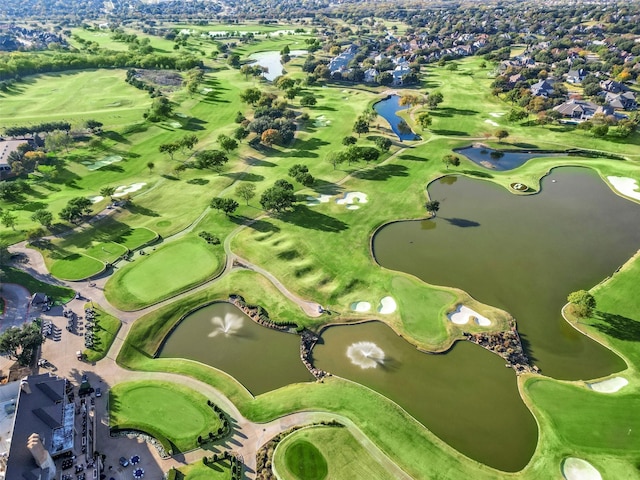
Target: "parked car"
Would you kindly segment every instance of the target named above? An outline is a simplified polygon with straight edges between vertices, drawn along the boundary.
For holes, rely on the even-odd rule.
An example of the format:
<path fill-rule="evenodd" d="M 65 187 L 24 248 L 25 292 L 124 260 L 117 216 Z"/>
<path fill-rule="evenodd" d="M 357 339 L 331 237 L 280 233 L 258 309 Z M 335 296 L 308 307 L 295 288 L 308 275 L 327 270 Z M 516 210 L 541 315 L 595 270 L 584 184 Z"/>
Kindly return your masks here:
<path fill-rule="evenodd" d="M 101 388 L 99 387 L 98 386 L 95 390 L 95 397 L 101 397 L 102 393 L 101 392 Z"/>
<path fill-rule="evenodd" d="M 119 462 L 122 467 L 127 467 L 129 465 L 129 461 L 124 457 L 120 457 Z"/>

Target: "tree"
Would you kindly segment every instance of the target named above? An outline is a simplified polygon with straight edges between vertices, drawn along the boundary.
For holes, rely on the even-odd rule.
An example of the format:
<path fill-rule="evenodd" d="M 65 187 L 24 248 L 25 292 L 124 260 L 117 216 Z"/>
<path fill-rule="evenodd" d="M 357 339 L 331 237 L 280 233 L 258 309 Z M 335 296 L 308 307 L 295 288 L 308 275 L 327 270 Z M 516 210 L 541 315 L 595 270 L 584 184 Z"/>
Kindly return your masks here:
<path fill-rule="evenodd" d="M 158 96 L 153 100 L 149 115 L 148 116 L 149 120 L 153 121 L 157 121 L 164 117 L 168 117 L 172 114 L 173 110 L 173 106 L 167 98 L 163 96 Z"/>
<path fill-rule="evenodd" d="M 300 100 L 300 105 L 304 107 L 310 107 L 316 105 L 317 101 L 316 97 L 312 94 L 307 94 L 303 96 L 302 96 Z"/>
<path fill-rule="evenodd" d="M 106 186 L 102 188 L 101 187 L 100 193 L 103 197 L 107 197 L 108 196 L 113 203 L 113 196 L 116 190 L 116 188 L 112 186 Z"/>
<path fill-rule="evenodd" d="M 391 146 L 392 146 L 392 142 L 389 138 L 383 137 L 375 137 L 374 142 L 379 149 L 384 152 L 388 152 Z"/>
<path fill-rule="evenodd" d="M 237 186 L 235 190 L 236 195 L 245 200 L 247 205 L 249 205 L 249 202 L 255 195 L 256 186 L 251 183 L 245 183 Z"/>
<path fill-rule="evenodd" d="M 609 126 L 605 124 L 603 125 L 596 125 L 591 128 L 591 133 L 595 136 L 593 137 L 602 138 L 606 136 L 609 130 Z"/>
<path fill-rule="evenodd" d="M 420 125 L 423 130 L 427 130 L 430 126 L 432 123 L 432 118 L 428 112 L 423 112 L 418 115 L 417 120 L 418 124 Z"/>
<path fill-rule="evenodd" d="M 346 159 L 345 155 L 341 152 L 330 152 L 327 156 L 326 158 L 329 163 L 333 166 L 334 170 L 338 167 L 337 166 L 344 162 Z"/>
<path fill-rule="evenodd" d="M 155 167 L 155 166 L 154 162 L 150 161 L 148 162 L 147 163 L 147 168 L 148 168 L 150 173 L 152 172 Z"/>
<path fill-rule="evenodd" d="M 427 95 L 427 106 L 431 109 L 436 109 L 439 104 L 443 102 L 443 97 L 442 93 L 438 92 L 435 92 Z"/>
<path fill-rule="evenodd" d="M 280 138 L 280 134 L 278 130 L 270 128 L 261 133 L 261 141 L 266 145 L 270 146 L 278 142 Z"/>
<path fill-rule="evenodd" d="M 440 202 L 438 201 L 432 200 L 426 202 L 425 207 L 427 211 L 427 212 L 435 217 L 437 212 L 438 211 L 440 207 Z"/>
<path fill-rule="evenodd" d="M 315 182 L 315 178 L 308 172 L 308 167 L 304 165 L 300 164 L 295 164 L 289 169 L 288 174 L 297 181 L 306 187 L 310 187 Z"/>
<path fill-rule="evenodd" d="M 64 131 L 55 131 L 48 134 L 45 139 L 45 146 L 46 150 L 52 152 L 57 151 L 61 148 L 63 148 L 67 151 L 72 142 L 72 138 Z"/>
<path fill-rule="evenodd" d="M 17 215 L 8 210 L 3 210 L 0 214 L 0 222 L 6 227 L 15 230 L 15 226 L 17 222 Z"/>
<path fill-rule="evenodd" d="M 38 209 L 30 216 L 31 220 L 39 223 L 43 226 L 48 228 L 52 225 L 53 221 L 53 214 L 49 211 L 45 209 Z"/>
<path fill-rule="evenodd" d="M 596 301 L 592 294 L 585 290 L 580 290 L 570 293 L 567 299 L 571 306 L 572 310 L 574 314 L 582 318 L 591 316 L 596 307 Z"/>
<path fill-rule="evenodd" d="M 249 133 L 249 131 L 243 127 L 241 126 L 235 129 L 233 134 L 234 138 L 235 139 L 239 141 L 247 137 Z"/>
<path fill-rule="evenodd" d="M 198 142 L 198 137 L 194 134 L 190 134 L 192 135 L 186 135 L 181 139 L 177 142 L 180 148 L 182 149 L 183 153 L 185 148 L 189 150 L 193 150 L 193 149 Z"/>
<path fill-rule="evenodd" d="M 418 104 L 421 103 L 421 99 L 422 98 L 417 95 L 411 94 L 405 94 L 400 97 L 399 101 L 399 105 L 402 106 L 406 106 L 410 107 Z"/>
<path fill-rule="evenodd" d="M 229 217 L 238 208 L 239 204 L 234 200 L 230 198 L 224 198 L 216 197 L 212 199 L 210 206 L 214 209 L 222 211 Z"/>
<path fill-rule="evenodd" d="M 290 208 L 295 201 L 295 196 L 293 192 L 293 186 L 284 180 L 278 180 L 274 186 L 264 191 L 260 199 L 261 206 L 266 210 L 276 212 L 281 212 Z"/>
<path fill-rule="evenodd" d="M 80 219 L 81 219 L 83 215 L 90 212 L 92 203 L 90 199 L 83 197 L 75 197 L 67 202 L 67 204 L 58 215 L 63 220 L 67 221 L 70 223 L 74 223 Z"/>
<path fill-rule="evenodd" d="M 460 165 L 460 158 L 454 155 L 450 154 L 449 154 L 445 156 L 444 156 L 442 160 L 448 170 L 450 165 L 454 166 L 456 167 Z"/>
<path fill-rule="evenodd" d="M 103 123 L 96 120 L 90 119 L 85 121 L 85 128 L 86 128 L 92 133 L 97 134 L 101 132 L 103 125 Z"/>
<path fill-rule="evenodd" d="M 34 354 L 40 345 L 44 342 L 44 338 L 41 333 L 39 324 L 35 321 L 22 326 L 22 328 L 16 327 L 9 327 L 0 337 L 0 354 L 16 359 L 20 365 L 25 366 L 30 364 Z"/>
<path fill-rule="evenodd" d="M 363 118 L 359 117 L 356 121 L 353 128 L 353 132 L 358 134 L 359 138 L 361 134 L 370 132 L 369 131 L 369 125 L 367 121 Z"/>
<path fill-rule="evenodd" d="M 230 54 L 227 60 L 228 65 L 229 65 L 234 68 L 239 68 L 240 66 L 240 56 L 237 54 Z"/>
<path fill-rule="evenodd" d="M 342 140 L 342 145 L 346 146 L 353 145 L 357 143 L 357 139 L 355 137 L 351 136 L 345 136 Z"/>
<path fill-rule="evenodd" d="M 173 143 L 169 143 L 161 144 L 159 146 L 159 152 L 162 153 L 167 153 L 172 161 L 173 159 L 174 161 L 174 156 L 176 152 L 180 149 L 180 144 L 175 142 L 171 142 Z"/>
<path fill-rule="evenodd" d="M 494 135 L 498 140 L 500 144 L 501 142 L 501 141 L 509 136 L 509 132 L 508 131 L 503 129 L 498 129 L 494 134 Z"/>
<path fill-rule="evenodd" d="M 196 153 L 196 159 L 195 164 L 197 168 L 209 168 L 219 173 L 224 165 L 228 162 L 228 157 L 224 152 L 217 150 L 204 150 Z"/>
<path fill-rule="evenodd" d="M 234 150 L 238 147 L 238 142 L 232 138 L 224 134 L 220 134 L 217 138 L 217 140 L 223 150 L 227 153 Z"/>
<path fill-rule="evenodd" d="M 257 103 L 260 98 L 262 94 L 258 88 L 249 88 L 241 92 L 239 96 L 242 101 L 253 105 Z"/>

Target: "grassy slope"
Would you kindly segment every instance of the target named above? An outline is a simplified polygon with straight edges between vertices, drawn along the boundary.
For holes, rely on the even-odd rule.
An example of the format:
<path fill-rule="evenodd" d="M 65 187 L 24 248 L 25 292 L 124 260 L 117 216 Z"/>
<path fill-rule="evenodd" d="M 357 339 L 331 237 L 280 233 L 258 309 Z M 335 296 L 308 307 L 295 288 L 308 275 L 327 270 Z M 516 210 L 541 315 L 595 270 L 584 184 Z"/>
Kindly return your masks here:
<path fill-rule="evenodd" d="M 95 326 L 93 331 L 94 335 L 94 347 L 91 349 L 87 349 L 83 352 L 85 357 L 88 362 L 95 362 L 100 360 L 105 357 L 115 338 L 121 326 L 121 321 L 117 318 L 107 313 L 99 307 L 94 305 L 95 317 Z"/>
<path fill-rule="evenodd" d="M 183 386 L 166 382 L 152 382 L 139 381 L 121 383 L 113 387 L 110 391 L 110 421 L 112 426 L 118 425 L 145 431 L 146 425 L 151 425 L 170 440 L 180 451 L 195 448 L 197 444 L 196 440 L 199 435 L 206 436 L 210 431 L 215 432 L 221 425 L 218 417 L 206 403 L 207 399 L 196 391 Z"/>
<path fill-rule="evenodd" d="M 179 469 L 178 472 L 177 480 L 229 480 L 231 477 L 231 472 L 229 460 L 224 460 L 206 466 L 199 462 L 184 466 Z"/>

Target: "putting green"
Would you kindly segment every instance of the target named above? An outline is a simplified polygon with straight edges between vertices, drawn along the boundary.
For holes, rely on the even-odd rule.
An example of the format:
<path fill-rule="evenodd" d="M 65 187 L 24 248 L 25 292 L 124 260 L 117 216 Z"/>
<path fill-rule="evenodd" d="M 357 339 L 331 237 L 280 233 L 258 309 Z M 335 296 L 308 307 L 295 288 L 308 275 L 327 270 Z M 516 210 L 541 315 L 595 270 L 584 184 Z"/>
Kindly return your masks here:
<path fill-rule="evenodd" d="M 131 310 L 149 305 L 170 297 L 204 281 L 216 272 L 220 264 L 223 252 L 221 247 L 213 247 L 207 244 L 202 239 L 194 237 L 189 237 L 170 243 L 156 251 L 146 250 L 146 255 L 142 256 L 135 255 L 135 261 L 121 268 L 107 283 L 105 287 L 105 294 L 109 302 L 121 309 Z"/>
<path fill-rule="evenodd" d="M 86 255 L 106 263 L 112 263 L 127 252 L 127 248 L 119 244 L 112 242 L 101 242 L 92 246 L 85 251 Z"/>
<path fill-rule="evenodd" d="M 137 381 L 118 384 L 111 389 L 109 402 L 111 426 L 120 426 L 163 435 L 181 451 L 196 447 L 198 435 L 206 437 L 209 432 L 216 433 L 221 426 L 219 418 L 207 404 L 207 398 L 196 391 L 178 384 L 156 381 Z"/>
<path fill-rule="evenodd" d="M 347 428 L 320 426 L 303 429 L 295 432 L 284 439 L 276 450 L 273 461 L 279 476 L 284 480 L 318 479 L 329 478 L 333 480 L 391 480 L 395 477 L 354 438 Z"/>
<path fill-rule="evenodd" d="M 158 238 L 158 234 L 152 230 L 144 227 L 140 228 L 136 228 L 123 233 L 116 241 L 131 250 L 134 250 L 153 241 Z"/>
<path fill-rule="evenodd" d="M 101 272 L 105 268 L 104 263 L 91 257 L 81 254 L 75 253 L 56 261 L 51 266 L 51 274 L 57 278 L 64 280 L 76 281 L 85 279 Z"/>

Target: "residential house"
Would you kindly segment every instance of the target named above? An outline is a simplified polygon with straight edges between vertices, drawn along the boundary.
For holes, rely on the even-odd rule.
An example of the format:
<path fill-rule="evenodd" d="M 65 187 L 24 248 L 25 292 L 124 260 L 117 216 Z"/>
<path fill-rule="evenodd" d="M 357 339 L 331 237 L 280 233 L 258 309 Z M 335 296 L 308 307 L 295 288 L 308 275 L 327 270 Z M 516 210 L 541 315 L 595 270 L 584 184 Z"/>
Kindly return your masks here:
<path fill-rule="evenodd" d="M 581 69 L 574 70 L 570 70 L 568 71 L 566 79 L 567 83 L 574 84 L 581 84 L 585 77 L 586 77 L 587 73 L 583 68 L 579 68 Z"/>
<path fill-rule="evenodd" d="M 379 72 L 374 68 L 370 68 L 364 71 L 364 81 L 367 83 L 371 83 L 375 82 L 376 78 L 379 74 Z"/>
<path fill-rule="evenodd" d="M 603 91 L 608 92 L 614 93 L 616 94 L 628 91 L 628 87 L 622 83 L 610 79 L 600 82 L 600 87 Z"/>
<path fill-rule="evenodd" d="M 616 110 L 623 110 L 628 111 L 637 109 L 637 103 L 636 98 L 634 93 L 630 91 L 621 93 L 617 93 L 607 92 L 605 96 L 605 100 L 607 104 L 611 107 Z"/>
<path fill-rule="evenodd" d="M 575 99 L 571 99 L 553 108 L 553 110 L 558 111 L 563 117 L 579 121 L 590 120 L 595 114 L 601 114 L 605 116 L 613 115 L 614 113 L 613 109 L 608 106 L 601 106 L 589 101 Z"/>
<path fill-rule="evenodd" d="M 544 79 L 539 81 L 532 85 L 531 84 L 530 90 L 533 96 L 537 96 L 548 97 L 552 96 L 554 92 L 553 85 L 550 80 Z"/>
<path fill-rule="evenodd" d="M 393 85 L 398 86 L 403 84 L 403 79 L 404 75 L 411 73 L 411 69 L 407 66 L 401 65 L 397 65 L 392 72 L 393 78 Z"/>

